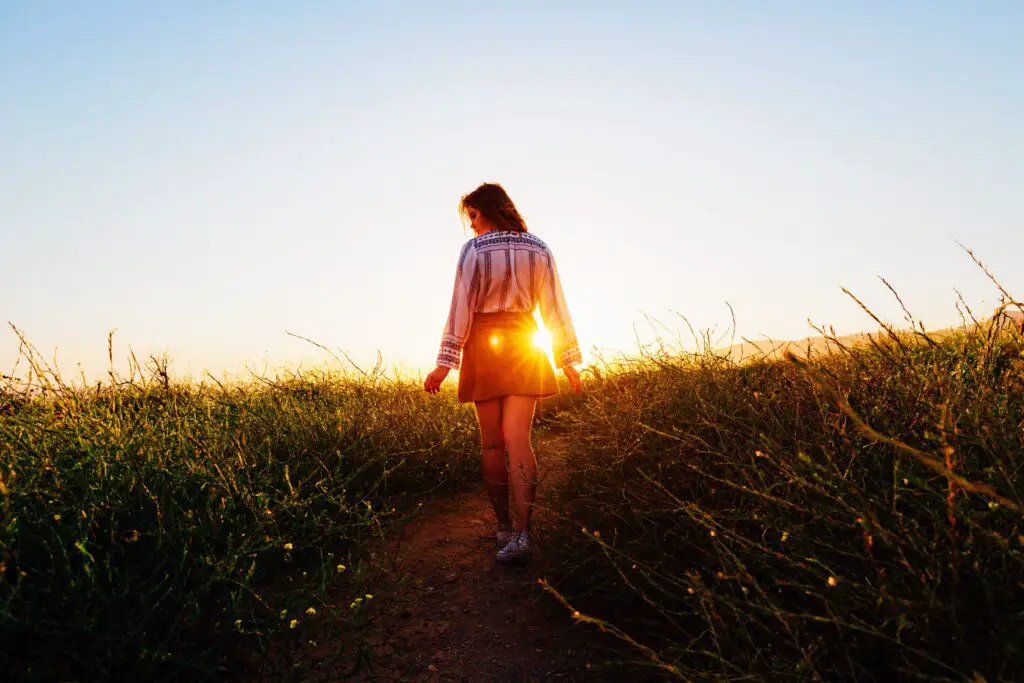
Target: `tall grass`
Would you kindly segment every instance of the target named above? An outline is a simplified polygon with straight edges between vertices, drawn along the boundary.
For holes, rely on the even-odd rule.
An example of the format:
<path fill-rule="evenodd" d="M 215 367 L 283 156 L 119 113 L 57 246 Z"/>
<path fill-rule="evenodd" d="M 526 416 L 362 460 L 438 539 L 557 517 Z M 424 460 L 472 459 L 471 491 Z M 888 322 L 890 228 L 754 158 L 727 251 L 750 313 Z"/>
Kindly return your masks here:
<path fill-rule="evenodd" d="M 211 680 L 238 673 L 284 634 L 292 636 L 313 620 L 348 618 L 364 601 L 331 605 L 330 587 L 351 579 L 360 544 L 381 535 L 432 492 L 452 490 L 477 479 L 476 429 L 472 412 L 457 407 L 451 394 L 428 398 L 417 385 L 388 380 L 378 371 L 362 376 L 315 369 L 232 386 L 171 381 L 165 363 L 158 362 L 90 388 L 71 388 L 25 343 L 26 378 L 6 378 L 0 398 L 0 680 Z"/>
<path fill-rule="evenodd" d="M 595 368 L 582 398 L 567 392 L 542 402 L 536 424 L 569 431 L 567 474 L 556 499 L 561 516 L 547 516 L 545 554 L 554 562 L 545 586 L 575 618 L 621 637 L 655 678 L 702 680 L 1013 680 L 1024 667 L 1024 346 L 1019 333 L 996 323 L 967 321 L 957 333 L 934 337 L 919 327 L 901 334 L 885 324 L 868 346 L 849 348 L 833 337 L 831 355 L 738 364 L 709 350 L 693 355 L 662 347 Z M 219 680 L 261 665 L 260 654 L 291 652 L 311 625 L 330 619 L 339 638 L 347 638 L 373 592 L 358 575 L 360 550 L 414 512 L 425 497 L 478 482 L 477 431 L 472 411 L 456 404 L 451 385 L 441 397 L 427 397 L 419 385 L 385 378 L 377 369 L 357 376 L 324 369 L 284 374 L 231 385 L 174 381 L 160 359 L 91 387 L 70 387 L 23 338 L 24 376 L 0 382 L 0 680 Z"/>
<path fill-rule="evenodd" d="M 621 637 L 655 678 L 695 680 L 814 680 L 837 681 L 948 680 L 1019 680 L 1024 666 L 1024 350 L 1019 333 L 995 323 L 969 324 L 937 341 L 920 329 L 902 334 L 887 326 L 866 347 L 846 348 L 833 338 L 834 353 L 805 360 L 734 362 L 711 353 L 685 354 L 663 348 L 646 354 L 629 367 L 591 379 L 585 399 L 563 406 L 563 420 L 570 433 L 569 476 L 557 499 L 563 516 L 547 531 L 546 550 L 556 565 L 545 585 L 577 619 Z"/>

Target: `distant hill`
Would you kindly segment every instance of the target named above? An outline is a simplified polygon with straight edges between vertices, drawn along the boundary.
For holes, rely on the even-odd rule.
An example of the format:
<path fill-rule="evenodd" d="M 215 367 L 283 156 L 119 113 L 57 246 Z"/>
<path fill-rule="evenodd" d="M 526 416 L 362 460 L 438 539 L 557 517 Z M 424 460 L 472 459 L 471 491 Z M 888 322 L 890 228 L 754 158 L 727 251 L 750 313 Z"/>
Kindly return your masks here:
<path fill-rule="evenodd" d="M 808 337 L 797 340 L 747 340 L 716 351 L 720 355 L 724 355 L 736 362 L 761 358 L 772 360 L 782 359 L 787 351 L 802 359 L 810 355 L 818 355 L 830 353 L 839 350 L 838 342 L 844 346 L 851 347 L 868 343 L 872 337 L 877 337 L 879 332 L 868 333 L 864 332 L 835 337 L 835 341 L 821 336 Z M 928 331 L 929 336 L 935 338 L 950 333 L 952 328 L 938 331 Z M 881 335 L 886 336 L 886 331 L 880 331 Z"/>
<path fill-rule="evenodd" d="M 717 355 L 724 355 L 736 362 L 761 358 L 772 360 L 782 359 L 788 351 L 799 357 L 806 357 L 809 353 L 816 354 L 825 353 L 836 350 L 834 343 L 823 337 L 817 336 L 794 340 L 746 340 L 742 342 L 716 351 Z M 843 344 L 847 346 L 858 344 L 867 343 L 870 335 L 866 333 L 857 333 L 836 338 Z"/>
<path fill-rule="evenodd" d="M 1019 329 L 1024 328 L 1024 312 L 1016 308 L 1011 309 L 1007 309 L 1001 312 L 1001 315 L 1009 322 Z M 997 316 L 1000 315 L 997 311 Z"/>
<path fill-rule="evenodd" d="M 716 354 L 726 356 L 736 362 L 761 358 L 770 359 L 782 359 L 788 350 L 796 356 L 803 358 L 809 354 L 818 355 L 832 352 L 839 349 L 836 342 L 821 336 L 815 336 L 794 340 L 745 340 L 740 343 L 716 350 Z M 865 332 L 836 337 L 836 341 L 848 347 L 869 343 L 871 338 L 886 337 L 887 333 L 883 329 L 872 333 Z M 1024 313 L 1015 309 L 1002 311 L 1004 323 L 1024 332 Z M 954 327 L 927 331 L 928 336 L 936 341 L 957 331 L 962 328 Z M 997 312 L 985 322 L 995 322 L 1001 313 Z M 910 333 L 907 329 L 896 329 L 901 333 Z"/>

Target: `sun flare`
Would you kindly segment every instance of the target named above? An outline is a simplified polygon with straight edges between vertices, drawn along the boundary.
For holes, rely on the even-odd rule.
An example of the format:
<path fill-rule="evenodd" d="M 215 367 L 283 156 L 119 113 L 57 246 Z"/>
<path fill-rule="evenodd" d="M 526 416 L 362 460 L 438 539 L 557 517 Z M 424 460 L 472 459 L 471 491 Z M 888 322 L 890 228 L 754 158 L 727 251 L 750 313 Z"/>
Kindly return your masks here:
<path fill-rule="evenodd" d="M 532 342 L 534 346 L 545 354 L 550 362 L 554 365 L 555 361 L 553 353 L 552 341 L 550 333 L 541 324 L 536 332 L 532 335 Z"/>
<path fill-rule="evenodd" d="M 533 334 L 532 341 L 535 347 L 546 352 L 550 352 L 552 347 L 552 342 L 551 337 L 547 330 L 541 327 Z"/>
<path fill-rule="evenodd" d="M 533 334 L 531 338 L 531 343 L 545 354 L 553 366 L 556 366 L 552 337 L 549 331 L 545 326 L 545 322 L 538 309 L 534 309 L 533 316 L 538 328 Z M 590 350 L 585 347 L 581 349 L 582 359 L 581 364 L 584 368 L 595 361 Z M 579 322 L 576 328 L 577 330 L 585 323 Z"/>

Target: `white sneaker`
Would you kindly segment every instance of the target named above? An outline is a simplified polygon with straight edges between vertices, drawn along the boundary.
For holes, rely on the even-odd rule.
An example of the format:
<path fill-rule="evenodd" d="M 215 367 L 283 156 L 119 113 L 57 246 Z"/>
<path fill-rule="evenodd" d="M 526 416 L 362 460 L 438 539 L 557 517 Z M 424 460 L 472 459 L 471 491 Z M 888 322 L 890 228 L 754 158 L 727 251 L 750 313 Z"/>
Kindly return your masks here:
<path fill-rule="evenodd" d="M 503 548 L 512 540 L 513 536 L 513 532 L 510 530 L 502 530 L 498 529 L 496 533 L 496 539 L 498 548 Z"/>
<path fill-rule="evenodd" d="M 498 562 L 504 563 L 520 559 L 527 559 L 531 553 L 531 545 L 529 535 L 527 531 L 522 531 L 517 533 L 513 532 L 511 540 L 495 555 Z"/>

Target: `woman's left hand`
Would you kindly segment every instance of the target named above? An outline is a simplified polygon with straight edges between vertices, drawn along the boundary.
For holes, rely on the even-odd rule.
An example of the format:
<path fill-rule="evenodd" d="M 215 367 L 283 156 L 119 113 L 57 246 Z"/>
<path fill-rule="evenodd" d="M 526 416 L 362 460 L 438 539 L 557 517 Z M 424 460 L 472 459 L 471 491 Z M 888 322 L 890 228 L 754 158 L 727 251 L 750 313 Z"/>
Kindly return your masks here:
<path fill-rule="evenodd" d="M 450 369 L 444 366 L 437 366 L 427 377 L 423 386 L 428 394 L 436 394 L 439 390 L 441 384 L 450 372 Z"/>

